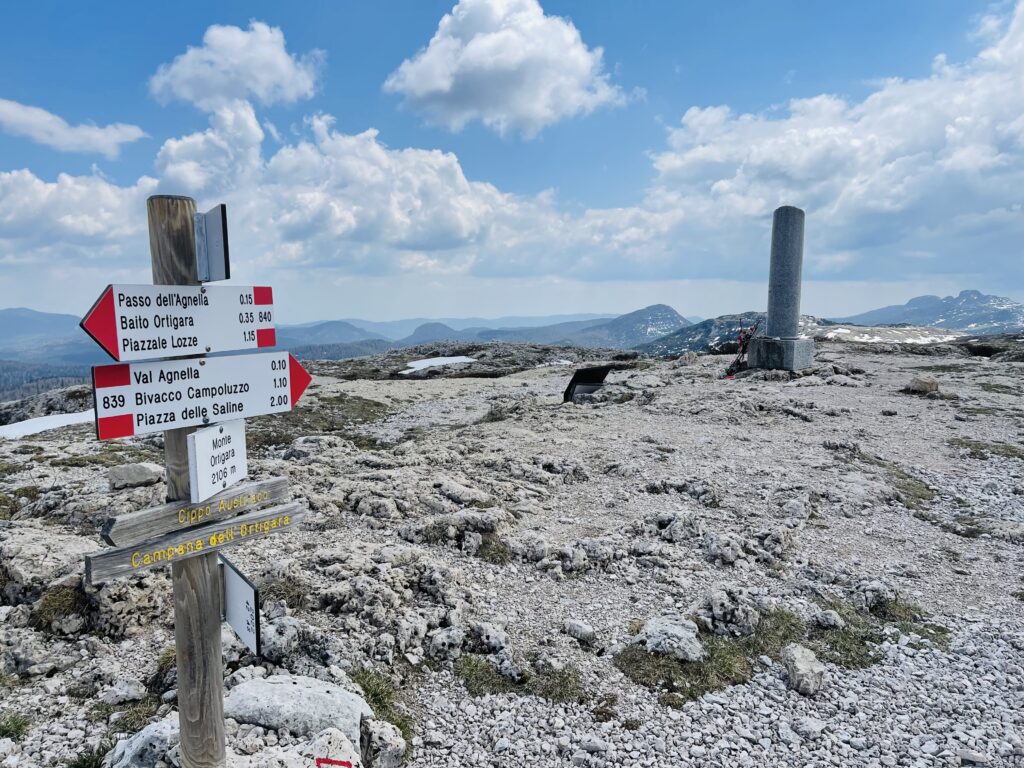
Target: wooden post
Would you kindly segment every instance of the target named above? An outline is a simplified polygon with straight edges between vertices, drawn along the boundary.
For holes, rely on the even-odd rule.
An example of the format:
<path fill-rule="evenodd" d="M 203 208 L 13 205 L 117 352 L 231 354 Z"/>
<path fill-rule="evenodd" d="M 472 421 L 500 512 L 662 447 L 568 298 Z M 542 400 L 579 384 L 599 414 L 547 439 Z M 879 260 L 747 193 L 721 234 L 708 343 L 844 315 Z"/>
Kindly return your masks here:
<path fill-rule="evenodd" d="M 183 768 L 219 768 L 225 764 L 225 732 L 223 710 L 223 664 L 221 643 L 222 589 L 217 553 L 213 552 L 172 563 L 181 758 Z M 197 209 L 193 198 L 172 196 L 153 196 L 147 200 L 153 283 L 165 285 L 197 285 L 193 215 Z M 164 431 L 167 501 L 189 500 L 189 483 L 187 436 L 195 427 Z"/>

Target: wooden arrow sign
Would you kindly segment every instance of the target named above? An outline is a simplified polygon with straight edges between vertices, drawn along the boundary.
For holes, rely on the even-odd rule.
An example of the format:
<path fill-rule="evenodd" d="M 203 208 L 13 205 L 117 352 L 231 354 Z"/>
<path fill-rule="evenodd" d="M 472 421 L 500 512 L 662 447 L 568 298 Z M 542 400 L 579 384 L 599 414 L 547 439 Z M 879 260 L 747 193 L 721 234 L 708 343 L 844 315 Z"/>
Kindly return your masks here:
<path fill-rule="evenodd" d="M 286 478 L 277 477 L 265 480 L 245 483 L 226 490 L 198 504 L 194 504 L 187 500 L 176 501 L 106 519 L 101 527 L 101 536 L 109 545 L 123 545 L 173 532 L 180 532 L 200 525 L 231 518 L 235 516 L 284 502 L 288 496 L 288 482 Z"/>
<path fill-rule="evenodd" d="M 291 410 L 312 379 L 308 373 L 287 351 L 214 358 L 128 363 L 93 367 L 97 437 L 106 440 Z"/>
<path fill-rule="evenodd" d="M 79 324 L 114 360 L 132 361 L 271 347 L 277 345 L 273 317 L 273 296 L 271 287 L 245 286 L 109 285 Z"/>
<path fill-rule="evenodd" d="M 96 584 L 115 578 L 127 576 L 153 568 L 246 543 L 257 541 L 271 534 L 291 530 L 305 517 L 305 510 L 297 503 L 293 502 L 183 531 L 179 531 L 123 547 L 104 550 L 85 557 L 85 577 L 88 584 Z"/>

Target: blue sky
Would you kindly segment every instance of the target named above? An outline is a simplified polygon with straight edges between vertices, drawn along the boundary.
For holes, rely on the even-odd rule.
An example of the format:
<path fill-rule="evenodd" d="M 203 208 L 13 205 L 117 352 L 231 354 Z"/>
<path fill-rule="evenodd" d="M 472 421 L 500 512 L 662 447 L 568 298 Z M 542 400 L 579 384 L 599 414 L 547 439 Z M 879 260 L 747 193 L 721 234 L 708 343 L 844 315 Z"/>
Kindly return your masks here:
<path fill-rule="evenodd" d="M 90 8 L 43 2 L 6 7 L 0 44 L 0 304 L 82 312 L 106 282 L 148 279 L 144 199 L 157 192 L 193 195 L 202 207 L 228 202 L 236 274 L 246 281 L 275 283 L 286 320 L 626 310 L 661 300 L 688 314 L 708 315 L 763 306 L 770 211 L 779 203 L 800 205 L 809 211 L 804 311 L 839 315 L 926 293 L 948 293 L 967 286 L 1024 299 L 1022 210 L 1024 163 L 1024 14 L 1014 4 L 956 2 L 731 4 L 417 0 L 409 2 L 179 4 L 173 15 L 136 3 Z"/>

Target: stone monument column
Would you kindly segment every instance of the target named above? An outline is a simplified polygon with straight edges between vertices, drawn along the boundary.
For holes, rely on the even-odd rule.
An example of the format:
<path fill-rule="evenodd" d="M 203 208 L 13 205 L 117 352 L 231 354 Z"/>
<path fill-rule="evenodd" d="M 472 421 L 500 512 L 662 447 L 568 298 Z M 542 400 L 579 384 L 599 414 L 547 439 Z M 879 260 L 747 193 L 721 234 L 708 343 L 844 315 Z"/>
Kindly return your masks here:
<path fill-rule="evenodd" d="M 751 340 L 748 352 L 748 367 L 796 371 L 813 366 L 815 347 L 813 339 L 799 339 L 799 325 L 805 214 L 803 210 L 792 206 L 782 206 L 775 210 L 773 217 L 767 316 L 765 335 Z"/>

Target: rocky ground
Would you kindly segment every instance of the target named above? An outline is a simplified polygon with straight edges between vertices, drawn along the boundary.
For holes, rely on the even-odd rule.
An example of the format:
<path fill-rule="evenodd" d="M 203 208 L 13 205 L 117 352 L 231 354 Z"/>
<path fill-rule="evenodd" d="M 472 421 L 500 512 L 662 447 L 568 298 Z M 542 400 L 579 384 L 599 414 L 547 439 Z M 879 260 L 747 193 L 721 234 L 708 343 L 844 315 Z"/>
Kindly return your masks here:
<path fill-rule="evenodd" d="M 618 360 L 605 389 L 565 405 L 561 393 L 581 352 L 493 345 L 473 352 L 487 362 L 400 376 L 406 359 L 381 358 L 314 364 L 315 382 L 296 412 L 249 421 L 250 476 L 289 478 L 293 496 L 311 510 L 300 529 L 225 553 L 263 588 L 264 658 L 256 659 L 225 629 L 228 741 L 232 766 L 299 766 L 324 755 L 366 766 L 838 766 L 1024 766 L 1024 363 L 972 356 L 955 346 L 910 355 L 900 348 L 823 343 L 814 369 L 799 377 L 757 372 L 722 380 L 727 356 Z M 162 460 L 159 438 L 99 445 L 84 425 L 0 443 L 0 766 L 143 766 L 175 765 L 178 758 L 170 576 L 161 570 L 96 587 L 82 586 L 82 556 L 104 546 L 97 532 L 104 518 L 160 503 L 165 493 L 159 470 L 137 468 L 128 487 L 111 491 L 114 468 Z M 435 354 L 468 354 L 454 345 Z"/>

